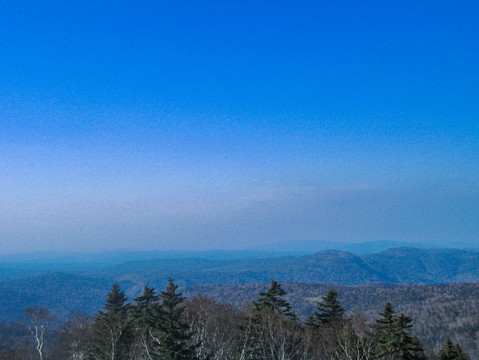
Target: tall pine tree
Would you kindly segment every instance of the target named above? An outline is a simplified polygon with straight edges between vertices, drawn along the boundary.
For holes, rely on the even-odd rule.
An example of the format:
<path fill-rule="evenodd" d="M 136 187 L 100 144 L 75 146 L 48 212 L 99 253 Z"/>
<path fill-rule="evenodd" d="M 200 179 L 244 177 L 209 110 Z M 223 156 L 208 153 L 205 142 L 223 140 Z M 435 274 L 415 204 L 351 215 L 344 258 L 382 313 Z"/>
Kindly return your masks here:
<path fill-rule="evenodd" d="M 156 351 L 161 355 L 161 359 L 168 360 L 186 360 L 195 359 L 194 350 L 194 346 L 191 340 L 191 334 L 189 330 L 189 326 L 183 318 L 183 314 L 184 308 L 182 304 L 185 298 L 177 290 L 178 286 L 174 285 L 172 279 L 169 279 L 166 291 L 161 291 L 159 297 L 161 300 L 161 321 L 156 324 L 156 327 L 159 332 L 156 344 Z"/>
<path fill-rule="evenodd" d="M 375 357 L 379 359 L 406 360 L 426 360 L 421 343 L 417 337 L 410 337 L 409 332 L 413 327 L 411 318 L 403 314 L 394 317 L 394 312 L 391 304 L 387 303 L 379 319 L 373 324 L 374 334 L 376 339 L 374 349 Z"/>
<path fill-rule="evenodd" d="M 344 308 L 340 304 L 337 298 L 339 293 L 334 289 L 330 289 L 325 296 L 322 297 L 322 301 L 317 303 L 315 311 L 311 314 L 307 320 L 308 324 L 316 327 L 335 324 L 340 323 L 344 320 Z"/>
<path fill-rule="evenodd" d="M 441 360 L 468 360 L 468 356 L 462 351 L 461 347 L 457 344 L 453 344 L 451 340 L 449 338 L 445 343 L 443 348 L 442 348 L 438 354 L 438 359 Z"/>
<path fill-rule="evenodd" d="M 271 280 L 270 286 L 268 290 L 264 292 L 260 292 L 257 300 L 253 302 L 247 329 L 246 330 L 249 334 L 250 341 L 243 357 L 248 359 L 257 360 L 282 359 L 293 359 L 292 355 L 300 352 L 301 343 L 299 339 L 301 330 L 295 315 L 291 310 L 291 306 L 283 297 L 286 293 L 278 282 Z"/>
<path fill-rule="evenodd" d="M 265 312 L 265 311 L 275 315 L 279 315 L 290 318 L 294 318 L 295 316 L 291 309 L 290 305 L 283 297 L 286 293 L 278 282 L 271 280 L 269 289 L 265 292 L 260 292 L 257 300 L 253 302 L 254 310 L 255 313 Z"/>
<path fill-rule="evenodd" d="M 91 346 L 89 350 L 94 358 L 113 360 L 121 360 L 127 358 L 129 344 L 132 339 L 131 333 L 127 316 L 127 307 L 126 303 L 127 299 L 123 291 L 121 291 L 119 284 L 115 282 L 107 296 L 104 307 L 105 311 L 100 311 L 95 315 L 92 330 L 92 337 L 90 341 Z"/>
<path fill-rule="evenodd" d="M 391 302 L 390 304 L 389 302 L 385 304 L 385 308 L 384 309 L 380 314 L 380 318 L 376 320 L 376 323 L 374 327 L 377 329 L 381 329 L 385 327 L 390 326 L 394 321 L 394 312 Z"/>
<path fill-rule="evenodd" d="M 146 358 L 151 359 L 160 359 L 154 352 L 154 331 L 157 324 L 161 319 L 158 298 L 154 289 L 144 286 L 141 296 L 134 299 L 135 304 L 129 308 L 128 315 L 133 333 L 135 337 L 135 343 L 131 351 L 134 355 L 134 357 L 141 357 L 142 355 Z"/>
<path fill-rule="evenodd" d="M 104 309 L 108 312 L 120 312 L 125 310 L 125 304 L 127 300 L 124 292 L 122 292 L 119 285 L 116 281 L 112 286 L 110 291 L 107 295 L 105 304 Z"/>

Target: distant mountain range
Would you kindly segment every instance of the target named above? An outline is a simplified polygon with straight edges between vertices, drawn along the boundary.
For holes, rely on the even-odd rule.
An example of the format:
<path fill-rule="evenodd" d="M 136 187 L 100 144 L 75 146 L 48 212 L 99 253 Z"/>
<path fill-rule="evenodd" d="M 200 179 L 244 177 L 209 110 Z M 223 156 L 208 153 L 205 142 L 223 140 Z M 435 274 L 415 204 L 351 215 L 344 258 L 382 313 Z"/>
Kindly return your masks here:
<path fill-rule="evenodd" d="M 296 240 L 256 246 L 252 248 L 235 250 L 150 250 L 146 251 L 126 250 L 107 251 L 92 253 L 83 253 L 52 251 L 12 254 L 0 254 L 0 270 L 5 264 L 22 272 L 33 270 L 85 270 L 96 269 L 111 265 L 121 264 L 130 261 L 142 261 L 159 259 L 197 258 L 206 259 L 229 260 L 236 259 L 255 259 L 277 257 L 307 255 L 326 250 L 334 250 L 350 252 L 356 255 L 361 255 L 381 252 L 392 248 L 409 247 L 423 249 L 446 248 L 446 247 L 470 250 L 479 248 L 470 244 L 456 243 L 452 246 L 441 246 L 440 244 L 420 242 L 388 241 L 373 241 L 353 243 L 313 240 Z"/>
<path fill-rule="evenodd" d="M 1 265 L 4 279 L 0 284 L 0 319 L 17 319 L 25 307 L 36 305 L 46 306 L 64 316 L 71 310 L 80 309 L 90 312 L 100 309 L 109 288 L 114 281 L 118 281 L 130 298 L 138 295 L 144 284 L 160 290 L 164 288 L 170 276 L 183 290 L 197 285 L 214 284 L 225 284 L 236 285 L 256 283 L 267 283 L 271 278 L 281 282 L 298 283 L 333 283 L 347 285 L 358 285 L 375 283 L 424 284 L 479 282 L 479 250 L 437 249 L 397 248 L 373 254 L 359 255 L 344 251 L 330 250 L 321 251 L 310 255 L 243 259 L 233 258 L 227 259 L 209 258 L 151 259 L 134 261 L 103 267 L 96 265 L 89 270 L 76 270 L 33 273 L 20 275 L 14 272 L 9 272 L 8 264 Z"/>
<path fill-rule="evenodd" d="M 304 255 L 326 250 L 337 250 L 350 252 L 356 255 L 360 255 L 381 252 L 391 248 L 407 247 L 424 248 L 437 248 L 436 244 L 430 243 L 407 242 L 399 241 L 374 241 L 353 243 L 325 241 L 311 240 L 288 241 L 258 246 L 253 249 L 257 251 L 274 251 L 286 253 L 293 255 Z M 459 248 L 463 248 L 461 245 Z"/>
<path fill-rule="evenodd" d="M 346 251 L 327 250 L 304 256 L 294 256 L 259 259 L 216 260 L 212 259 L 167 259 L 131 262 L 106 268 L 98 273 L 105 277 L 110 277 L 123 281 L 141 282 L 161 287 L 168 277 L 172 277 L 183 287 L 201 284 L 238 284 L 260 282 L 266 282 L 272 279 L 287 282 L 301 282 L 305 283 L 320 282 L 338 283 L 348 285 L 356 285 L 380 282 L 411 284 L 474 282 L 479 282 L 479 250 L 435 249 L 396 248 L 377 253 L 358 256 Z"/>

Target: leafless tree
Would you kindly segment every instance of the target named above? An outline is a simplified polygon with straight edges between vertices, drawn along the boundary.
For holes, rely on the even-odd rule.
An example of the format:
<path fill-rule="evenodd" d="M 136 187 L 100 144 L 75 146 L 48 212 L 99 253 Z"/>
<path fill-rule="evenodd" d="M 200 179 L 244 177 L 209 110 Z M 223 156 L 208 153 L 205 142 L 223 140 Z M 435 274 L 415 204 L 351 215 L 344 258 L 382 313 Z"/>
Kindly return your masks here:
<path fill-rule="evenodd" d="M 101 313 L 102 316 L 97 318 L 94 322 L 90 334 L 89 345 L 90 343 L 89 356 L 97 360 L 117 360 L 125 357 L 122 340 L 127 330 L 127 324 L 122 313 Z"/>
<path fill-rule="evenodd" d="M 256 323 L 253 328 L 255 337 L 254 348 L 255 358 L 265 359 L 292 360 L 305 360 L 310 359 L 312 340 L 305 331 L 304 327 L 294 319 L 287 318 L 266 310 L 256 314 Z"/>
<path fill-rule="evenodd" d="M 24 315 L 27 320 L 27 325 L 30 332 L 33 336 L 36 344 L 36 349 L 38 353 L 40 360 L 44 360 L 44 355 L 45 335 L 48 329 L 51 324 L 55 319 L 55 315 L 48 309 L 43 307 L 35 306 L 37 307 L 29 307 L 24 310 Z"/>
<path fill-rule="evenodd" d="M 203 296 L 198 295 L 191 300 L 187 302 L 184 315 L 190 326 L 193 336 L 193 342 L 198 345 L 196 349 L 196 355 L 199 359 L 230 360 L 241 358 L 241 349 L 247 335 L 247 331 L 242 331 L 239 326 L 246 315 L 240 310 L 231 305 L 219 304 L 214 301 Z"/>
<path fill-rule="evenodd" d="M 92 321 L 90 317 L 84 313 L 80 312 L 73 312 L 65 322 L 61 324 L 58 330 L 58 335 L 59 339 L 57 349 L 58 354 L 62 359 L 69 360 L 85 360 L 87 357 L 87 343 Z"/>
<path fill-rule="evenodd" d="M 351 318 L 335 325 L 333 329 L 336 345 L 332 357 L 333 359 L 350 360 L 367 360 L 371 359 L 374 340 L 370 333 L 364 316 L 356 312 Z"/>

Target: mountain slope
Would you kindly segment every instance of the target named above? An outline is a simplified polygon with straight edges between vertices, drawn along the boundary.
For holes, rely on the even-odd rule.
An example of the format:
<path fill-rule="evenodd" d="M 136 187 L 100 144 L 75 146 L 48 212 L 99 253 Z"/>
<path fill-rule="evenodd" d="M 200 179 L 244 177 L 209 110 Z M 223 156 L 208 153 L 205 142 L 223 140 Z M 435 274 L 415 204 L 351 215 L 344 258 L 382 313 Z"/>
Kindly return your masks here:
<path fill-rule="evenodd" d="M 333 283 L 347 285 L 358 285 L 383 282 L 409 284 L 421 284 L 472 282 L 479 282 L 479 251 L 468 250 L 399 248 L 385 251 L 381 253 L 358 256 L 342 251 L 323 251 L 310 255 L 298 257 L 283 257 L 263 259 L 228 260 L 198 259 L 163 259 L 131 262 L 106 268 L 100 271 L 60 273 L 56 272 L 14 280 L 0 282 L 0 320 L 20 318 L 24 307 L 37 305 L 49 307 L 63 317 L 69 310 L 80 309 L 90 312 L 99 309 L 103 303 L 105 295 L 113 282 L 118 280 L 130 299 L 138 295 L 144 285 L 163 290 L 170 276 L 183 289 L 196 285 L 215 284 L 228 284 L 236 286 L 254 283 L 267 283 L 271 278 L 281 282 L 312 283 Z"/>
<path fill-rule="evenodd" d="M 9 281 L 0 283 L 0 321 L 22 319 L 23 315 L 23 310 L 27 307 L 40 306 L 48 308 L 54 311 L 58 318 L 65 318 L 72 310 L 81 310 L 90 313 L 94 312 L 101 308 L 107 293 L 112 284 L 111 280 L 98 277 L 86 276 L 81 274 L 65 273 L 55 272 L 25 279 Z M 125 289 L 130 287 L 134 284 L 128 283 L 121 284 Z"/>
<path fill-rule="evenodd" d="M 286 257 L 250 260 L 219 261 L 195 259 L 159 260 L 148 262 L 142 262 L 128 263 L 105 269 L 104 274 L 112 274 L 121 280 L 136 281 L 142 281 L 147 284 L 156 285 L 158 281 L 164 282 L 169 277 L 174 278 L 183 287 L 200 284 L 237 284 L 268 281 L 273 278 L 279 281 L 300 282 L 334 282 L 346 284 L 363 284 L 381 281 L 394 281 L 391 277 L 383 276 L 357 256 L 347 252 L 332 251 L 322 251 L 312 255 L 297 257 Z"/>
<path fill-rule="evenodd" d="M 377 254 L 362 255 L 362 259 L 373 269 L 384 276 L 395 280 L 393 282 L 409 284 L 426 283 L 444 283 L 475 282 L 479 282 L 479 251 L 469 250 L 447 249 L 427 249 L 405 248 L 399 248 L 395 249 L 390 249 Z"/>
<path fill-rule="evenodd" d="M 422 283 L 440 283 L 475 282 L 479 281 L 479 251 L 474 250 L 398 248 L 378 253 L 358 256 L 348 252 L 331 250 L 321 251 L 311 255 L 296 257 L 281 257 L 265 259 L 241 260 L 170 259 L 128 263 L 104 269 L 105 277 L 108 273 L 118 279 L 151 284 L 164 283 L 169 276 L 175 279 L 184 287 L 200 284 L 237 284 L 268 281 L 271 277 L 279 281 L 298 282 L 329 282 L 353 285 L 382 282 L 413 284 Z"/>

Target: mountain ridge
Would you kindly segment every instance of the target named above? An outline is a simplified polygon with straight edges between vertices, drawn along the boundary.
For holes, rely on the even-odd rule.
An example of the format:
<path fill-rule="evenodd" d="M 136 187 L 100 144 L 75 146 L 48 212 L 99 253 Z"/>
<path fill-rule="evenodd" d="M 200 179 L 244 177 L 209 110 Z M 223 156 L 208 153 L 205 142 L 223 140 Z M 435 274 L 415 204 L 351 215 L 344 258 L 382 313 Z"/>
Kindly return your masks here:
<path fill-rule="evenodd" d="M 64 314 L 68 309 L 73 310 L 77 307 L 84 308 L 88 310 L 100 308 L 106 293 L 113 282 L 118 281 L 129 298 L 137 297 L 144 284 L 162 290 L 170 277 L 183 289 L 208 284 L 238 286 L 255 283 L 266 283 L 273 279 L 280 282 L 297 283 L 324 283 L 354 286 L 383 283 L 406 284 L 479 283 L 479 250 L 445 249 L 420 249 L 404 247 L 384 251 L 380 253 L 359 256 L 348 252 L 336 250 L 326 250 L 303 256 L 293 256 L 258 259 L 228 260 L 206 259 L 161 259 L 129 262 L 122 264 L 89 271 L 50 272 L 13 280 L 8 278 L 0 283 L 0 292 L 7 295 L 0 297 L 1 318 L 10 318 L 27 306 L 52 306 Z M 70 299 L 77 293 L 82 294 L 76 299 Z"/>

